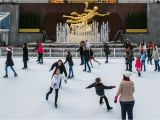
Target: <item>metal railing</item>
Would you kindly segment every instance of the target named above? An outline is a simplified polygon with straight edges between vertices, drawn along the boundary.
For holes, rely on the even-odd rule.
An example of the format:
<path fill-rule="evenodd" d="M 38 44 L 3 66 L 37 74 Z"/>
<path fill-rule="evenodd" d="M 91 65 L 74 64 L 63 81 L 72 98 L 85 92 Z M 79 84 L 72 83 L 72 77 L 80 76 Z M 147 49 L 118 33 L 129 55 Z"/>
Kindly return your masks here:
<path fill-rule="evenodd" d="M 50 58 L 55 57 L 66 57 L 67 53 L 67 51 L 70 51 L 71 52 L 73 57 L 78 57 L 80 56 L 78 51 L 77 53 L 76 50 L 77 52 L 77 48 L 44 48 L 44 57 Z M 110 48 L 110 55 L 108 56 L 116 58 L 117 57 L 125 57 L 125 49 L 123 48 Z M 104 54 L 103 48 L 92 48 L 94 53 L 95 57 L 105 57 L 105 52 Z M 23 55 L 23 49 L 21 48 L 13 48 L 13 56 L 18 56 L 16 57 L 20 56 L 19 57 Z M 37 54 L 34 50 L 34 48 L 30 48 L 28 49 L 29 53 L 29 57 L 37 57 Z M 0 56 L 6 56 L 7 53 L 6 48 L 0 48 Z M 135 57 L 139 55 L 139 50 L 140 49 L 136 48 L 134 50 L 134 55 Z M 160 49 L 159 50 L 160 52 Z"/>

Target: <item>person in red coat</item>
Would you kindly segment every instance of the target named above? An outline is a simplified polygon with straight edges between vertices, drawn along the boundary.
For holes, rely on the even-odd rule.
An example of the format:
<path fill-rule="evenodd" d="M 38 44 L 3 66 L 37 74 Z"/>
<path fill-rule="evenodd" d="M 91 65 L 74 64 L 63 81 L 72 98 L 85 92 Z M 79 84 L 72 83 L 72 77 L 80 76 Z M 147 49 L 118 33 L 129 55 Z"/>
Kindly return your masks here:
<path fill-rule="evenodd" d="M 41 44 L 39 41 L 37 50 L 38 56 L 38 64 L 43 64 L 43 56 L 44 52 L 42 44 Z"/>
<path fill-rule="evenodd" d="M 142 64 L 139 56 L 138 58 L 137 56 L 135 64 L 136 71 L 137 70 L 139 78 L 141 75 L 141 70 Z"/>

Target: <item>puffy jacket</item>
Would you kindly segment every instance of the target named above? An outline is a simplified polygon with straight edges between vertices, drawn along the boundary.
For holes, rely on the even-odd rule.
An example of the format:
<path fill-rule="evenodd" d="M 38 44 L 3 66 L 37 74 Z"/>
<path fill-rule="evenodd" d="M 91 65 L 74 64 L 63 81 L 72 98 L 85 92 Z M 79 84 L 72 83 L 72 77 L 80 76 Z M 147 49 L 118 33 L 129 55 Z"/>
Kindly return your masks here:
<path fill-rule="evenodd" d="M 139 59 L 136 59 L 135 66 L 136 70 L 139 71 L 141 70 L 142 63 L 141 62 Z"/>
<path fill-rule="evenodd" d="M 106 86 L 101 83 L 98 83 L 98 85 L 95 81 L 94 83 L 88 86 L 87 88 L 90 88 L 95 87 L 96 93 L 97 95 L 102 96 L 104 95 L 104 89 L 111 89 L 115 87 L 111 86 Z"/>
<path fill-rule="evenodd" d="M 38 45 L 37 53 L 38 51 L 39 54 L 43 54 L 44 52 L 43 48 L 40 42 Z"/>

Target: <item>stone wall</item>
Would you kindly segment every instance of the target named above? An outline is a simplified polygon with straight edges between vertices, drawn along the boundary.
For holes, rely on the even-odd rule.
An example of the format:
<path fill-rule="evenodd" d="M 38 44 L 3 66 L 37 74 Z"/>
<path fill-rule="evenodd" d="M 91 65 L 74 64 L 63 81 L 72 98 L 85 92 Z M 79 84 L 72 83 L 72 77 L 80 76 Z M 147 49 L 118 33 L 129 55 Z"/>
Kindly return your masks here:
<path fill-rule="evenodd" d="M 17 30 L 18 32 L 19 17 L 19 5 L 17 4 L 1 4 L 0 7 L 0 12 L 10 12 L 10 20 L 11 18 L 10 23 L 10 27 L 9 40 L 9 44 L 13 44 L 16 43 L 14 42 L 18 40 L 17 36 L 18 36 Z"/>
<path fill-rule="evenodd" d="M 15 40 L 15 44 L 18 45 L 23 45 L 21 44 L 26 43 L 35 42 L 39 40 L 42 41 L 43 39 L 43 34 L 41 33 L 19 33 L 18 36 L 18 41 L 16 42 Z"/>

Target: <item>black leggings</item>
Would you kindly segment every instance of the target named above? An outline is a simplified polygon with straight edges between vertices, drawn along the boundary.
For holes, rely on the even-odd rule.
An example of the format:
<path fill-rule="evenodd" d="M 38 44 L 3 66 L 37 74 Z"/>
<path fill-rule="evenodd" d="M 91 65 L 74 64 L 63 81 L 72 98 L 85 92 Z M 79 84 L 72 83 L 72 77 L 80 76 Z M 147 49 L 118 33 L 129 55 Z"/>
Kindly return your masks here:
<path fill-rule="evenodd" d="M 58 96 L 59 89 L 55 89 L 55 104 L 57 104 Z M 48 97 L 52 92 L 53 90 L 53 88 L 50 87 L 50 89 L 48 93 L 47 94 Z"/>
<path fill-rule="evenodd" d="M 105 95 L 100 97 L 100 102 L 99 100 L 100 104 L 103 103 L 103 98 L 105 100 L 106 104 L 108 110 L 111 108 L 108 101 L 107 97 Z"/>

